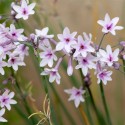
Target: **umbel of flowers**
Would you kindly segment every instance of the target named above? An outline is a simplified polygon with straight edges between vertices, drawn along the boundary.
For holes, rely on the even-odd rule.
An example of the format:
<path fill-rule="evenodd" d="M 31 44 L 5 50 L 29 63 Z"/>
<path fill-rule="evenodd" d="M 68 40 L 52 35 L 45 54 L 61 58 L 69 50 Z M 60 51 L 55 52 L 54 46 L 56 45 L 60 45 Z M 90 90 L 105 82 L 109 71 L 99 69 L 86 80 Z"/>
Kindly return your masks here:
<path fill-rule="evenodd" d="M 90 83 L 90 70 L 95 70 L 95 75 L 97 79 L 97 83 L 100 84 L 101 82 L 105 85 L 112 80 L 113 69 L 119 70 L 120 65 L 118 61 L 120 57 L 125 61 L 125 53 L 124 55 L 125 47 L 125 42 L 123 41 L 118 45 L 122 46 L 122 51 L 118 48 L 114 49 L 109 45 L 107 45 L 106 48 L 101 47 L 103 39 L 106 34 L 111 33 L 112 35 L 116 35 L 116 30 L 121 30 L 124 28 L 121 26 L 116 26 L 119 20 L 118 16 L 110 20 L 110 15 L 106 14 L 104 20 L 99 20 L 98 22 L 102 27 L 103 36 L 98 46 L 92 40 L 92 34 L 86 34 L 85 32 L 81 35 L 77 34 L 77 32 L 71 32 L 69 28 L 67 27 L 64 28 L 63 33 L 57 35 L 58 41 L 54 40 L 54 34 L 48 35 L 49 29 L 48 27 L 43 28 L 39 29 L 35 29 L 35 33 L 31 33 L 30 36 L 24 36 L 24 29 L 16 28 L 15 24 L 18 19 L 22 19 L 27 20 L 29 16 L 35 13 L 34 8 L 36 4 L 34 3 L 29 4 L 26 0 L 23 0 L 18 3 L 12 3 L 11 8 L 12 8 L 11 13 L 11 18 L 16 22 L 9 25 L 11 26 L 7 27 L 4 21 L 0 26 L 0 74 L 3 75 L 5 74 L 4 67 L 8 67 L 13 69 L 14 71 L 18 71 L 19 66 L 25 66 L 24 58 L 29 55 L 29 45 L 34 49 L 34 54 L 40 58 L 39 66 L 45 69 L 41 73 L 41 75 L 49 75 L 49 82 L 53 84 L 54 80 L 57 84 L 61 84 L 61 77 L 59 73 L 61 63 L 66 56 L 68 57 L 67 75 L 69 76 L 73 75 L 74 70 L 81 70 L 84 77 L 84 82 L 89 85 Z M 14 92 L 10 92 L 6 89 L 4 93 L 0 97 L 0 108 L 1 106 L 0 115 L 0 122 L 8 122 L 2 117 L 4 114 L 6 109 L 10 110 L 11 108 L 10 104 L 16 104 L 17 102 L 11 98 L 15 97 L 14 96 Z M 82 84 L 79 88 L 73 87 L 69 89 L 64 90 L 64 92 L 70 95 L 69 101 L 73 100 L 76 108 L 79 108 L 80 102 L 84 102 L 85 100 L 83 96 L 85 92 L 85 89 Z M 74 60 L 77 64 L 74 68 L 72 64 Z M 58 52 L 61 52 L 63 55 L 59 57 L 57 55 Z"/>

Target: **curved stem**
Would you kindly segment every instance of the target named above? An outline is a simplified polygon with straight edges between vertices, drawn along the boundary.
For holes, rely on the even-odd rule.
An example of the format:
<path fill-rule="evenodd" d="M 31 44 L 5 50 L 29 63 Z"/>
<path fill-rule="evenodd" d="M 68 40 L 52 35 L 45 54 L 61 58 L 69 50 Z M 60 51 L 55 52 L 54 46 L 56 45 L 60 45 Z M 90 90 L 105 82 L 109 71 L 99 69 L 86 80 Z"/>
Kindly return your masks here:
<path fill-rule="evenodd" d="M 103 104 L 105 111 L 108 122 L 109 125 L 112 125 L 109 113 L 106 101 L 103 87 L 102 80 L 100 84 L 101 95 L 103 103 Z"/>
<path fill-rule="evenodd" d="M 99 44 L 97 51 L 98 52 L 102 44 L 104 38 L 106 34 L 107 33 L 103 34 L 103 35 Z"/>

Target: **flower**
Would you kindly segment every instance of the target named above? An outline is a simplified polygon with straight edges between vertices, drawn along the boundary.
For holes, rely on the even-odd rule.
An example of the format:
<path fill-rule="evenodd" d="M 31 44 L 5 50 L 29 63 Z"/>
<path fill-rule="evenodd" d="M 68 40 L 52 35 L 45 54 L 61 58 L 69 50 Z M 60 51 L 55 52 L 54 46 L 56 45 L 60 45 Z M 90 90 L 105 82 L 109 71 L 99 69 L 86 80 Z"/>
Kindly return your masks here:
<path fill-rule="evenodd" d="M 57 35 L 59 40 L 61 41 L 58 43 L 57 42 L 56 49 L 58 51 L 59 51 L 63 49 L 65 49 L 66 52 L 69 53 L 71 49 L 72 45 L 77 44 L 76 39 L 75 41 L 75 37 L 77 33 L 77 32 L 70 33 L 69 27 L 68 29 L 67 27 L 63 30 L 63 34 L 59 34 Z"/>
<path fill-rule="evenodd" d="M 48 33 L 49 29 L 50 28 L 46 27 L 41 30 L 36 29 L 35 32 L 36 32 L 36 36 L 41 38 L 42 39 L 50 39 L 54 37 L 54 35 L 47 35 Z"/>
<path fill-rule="evenodd" d="M 41 59 L 42 59 L 40 63 L 40 66 L 43 67 L 48 64 L 49 67 L 52 67 L 53 65 L 53 61 L 56 61 L 57 60 L 57 56 L 55 54 L 55 50 L 51 50 L 53 49 L 50 47 L 48 48 L 44 47 L 44 52 L 42 52 L 39 54 Z"/>
<path fill-rule="evenodd" d="M 101 81 L 104 83 L 105 86 L 107 83 L 107 81 L 112 81 L 111 75 L 112 73 L 112 71 L 108 71 L 105 69 L 101 70 L 101 71 L 97 73 L 98 83 L 97 81 L 98 85 Z"/>
<path fill-rule="evenodd" d="M 105 19 L 103 20 L 98 20 L 98 22 L 97 23 L 101 25 L 103 27 L 102 32 L 106 33 L 110 33 L 109 32 L 113 35 L 117 35 L 116 34 L 115 30 L 121 30 L 124 28 L 121 26 L 116 26 L 117 22 L 118 24 L 119 18 L 120 17 L 116 17 L 111 20 L 109 14 L 108 16 L 108 12 L 105 16 Z"/>
<path fill-rule="evenodd" d="M 11 39 L 16 42 L 18 42 L 19 39 L 19 41 L 22 40 L 23 36 L 22 34 L 24 31 L 24 29 L 16 29 L 14 25 L 12 23 L 10 26 L 9 36 L 10 38 Z"/>
<path fill-rule="evenodd" d="M 78 42 L 74 47 L 76 50 L 73 56 L 76 57 L 80 54 L 84 57 L 86 57 L 87 53 L 89 52 L 93 52 L 96 50 L 90 45 L 91 41 L 86 41 L 88 40 L 84 41 L 82 37 L 82 36 L 79 35 L 78 38 Z"/>
<path fill-rule="evenodd" d="M 110 45 L 107 45 L 106 50 L 107 51 L 105 51 L 101 49 L 99 49 L 99 53 L 98 51 L 97 55 L 100 61 L 102 61 L 106 63 L 107 63 L 108 66 L 112 66 L 114 62 L 118 61 L 119 49 L 118 48 L 113 51 L 115 52 L 112 52 L 112 49 Z"/>
<path fill-rule="evenodd" d="M 7 122 L 7 120 L 2 117 L 4 115 L 5 111 L 5 109 L 4 108 L 0 110 L 0 122 Z"/>
<path fill-rule="evenodd" d="M 56 79 L 57 84 L 60 84 L 60 80 L 61 78 L 59 74 L 57 69 L 55 68 L 50 69 L 46 68 L 45 68 L 43 72 L 42 71 L 41 75 L 50 75 L 49 80 L 50 83 L 54 82 Z"/>
<path fill-rule="evenodd" d="M 60 84 L 60 80 L 61 78 L 58 72 L 59 67 L 61 62 L 62 62 L 62 57 L 60 58 L 59 59 L 55 67 L 51 69 L 45 68 L 43 72 L 42 71 L 41 75 L 50 75 L 49 80 L 50 83 L 54 82 L 56 79 L 57 84 Z"/>
<path fill-rule="evenodd" d="M 64 90 L 64 92 L 67 92 L 65 93 L 70 94 L 70 99 L 69 97 L 68 101 L 74 100 L 75 107 L 76 107 L 77 109 L 80 104 L 80 102 L 84 102 L 85 101 L 82 95 L 85 93 L 85 92 L 86 91 L 81 88 L 78 89 L 74 87 L 71 89 Z"/>
<path fill-rule="evenodd" d="M 8 61 L 8 67 L 9 67 L 13 66 L 12 67 L 16 72 L 18 70 L 18 66 L 25 66 L 25 63 L 23 62 L 23 58 L 14 56 L 15 55 L 11 55 Z"/>
<path fill-rule="evenodd" d="M 94 63 L 95 60 L 96 62 L 96 57 L 95 57 L 90 54 L 89 53 L 86 57 L 82 57 L 82 56 L 77 57 L 78 63 L 78 65 L 74 68 L 78 69 L 81 68 L 82 70 L 83 75 L 86 76 L 88 72 L 88 69 L 90 69 L 94 68 L 95 70 L 96 66 Z"/>
<path fill-rule="evenodd" d="M 29 5 L 27 4 L 26 0 L 22 0 L 21 5 L 22 6 L 15 5 L 14 3 L 13 8 L 17 13 L 17 14 L 15 18 L 17 19 L 24 18 L 22 19 L 27 20 L 30 14 L 31 15 L 35 13 L 35 11 L 33 10 L 36 4 L 34 3 L 33 3 Z"/>
<path fill-rule="evenodd" d="M 8 91 L 10 90 L 5 90 L 5 91 L 0 97 L 0 105 L 2 108 L 5 107 L 9 110 L 11 110 L 11 106 L 9 105 L 13 104 L 16 104 L 17 102 L 16 101 L 12 99 L 14 97 L 15 93 L 13 92 Z M 10 92 L 10 93 L 9 94 L 9 92 Z"/>

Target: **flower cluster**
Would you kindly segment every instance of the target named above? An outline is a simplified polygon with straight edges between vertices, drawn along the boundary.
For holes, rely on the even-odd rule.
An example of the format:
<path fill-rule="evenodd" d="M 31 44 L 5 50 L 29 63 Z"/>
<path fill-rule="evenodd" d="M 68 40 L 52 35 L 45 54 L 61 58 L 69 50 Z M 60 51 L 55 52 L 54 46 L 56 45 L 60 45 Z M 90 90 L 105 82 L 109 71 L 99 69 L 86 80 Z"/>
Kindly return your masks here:
<path fill-rule="evenodd" d="M 105 49 L 101 47 L 101 43 L 103 39 L 101 40 L 99 45 L 96 45 L 92 40 L 92 34 L 86 34 L 84 31 L 82 35 L 77 35 L 77 32 L 71 32 L 69 28 L 65 27 L 62 34 L 57 34 L 58 41 L 54 41 L 54 35 L 52 34 L 49 35 L 49 28 L 47 27 L 40 29 L 35 29 L 35 33 L 31 33 L 29 37 L 24 35 L 24 29 L 19 29 L 15 27 L 17 25 L 11 24 L 8 28 L 5 23 L 0 24 L 0 72 L 3 76 L 5 73 L 3 67 L 12 67 L 16 71 L 18 70 L 18 66 L 25 66 L 24 57 L 28 55 L 29 44 L 33 47 L 35 55 L 39 58 L 39 64 L 42 69 L 41 75 L 49 75 L 49 83 L 53 83 L 55 80 L 58 85 L 61 81 L 61 77 L 59 73 L 60 66 L 64 58 L 66 57 L 68 58 L 67 73 L 68 76 L 72 76 L 75 69 L 81 71 L 86 81 L 89 85 L 90 80 L 89 76 L 91 68 L 95 71 L 95 75 L 97 78 L 97 83 L 102 83 L 106 85 L 108 81 L 112 81 L 111 75 L 113 74 L 112 70 L 113 68 L 118 70 L 120 65 L 118 62 L 120 56 L 125 60 L 125 43 L 123 40 L 120 44 L 122 47 L 122 51 L 118 48 L 113 50 L 113 48 L 108 44 Z M 12 3 L 12 15 L 14 20 L 22 19 L 27 20 L 30 15 L 35 13 L 34 8 L 36 3 L 29 4 L 26 0 L 22 0 L 18 3 Z M 121 26 L 116 26 L 119 20 L 118 16 L 112 19 L 111 20 L 109 15 L 107 13 L 104 20 L 99 20 L 97 23 L 101 25 L 104 36 L 109 33 L 116 36 L 116 30 L 121 30 L 124 28 Z M 83 95 L 85 92 L 85 88 L 81 87 L 78 89 L 74 87 L 73 88 L 65 91 L 67 93 L 71 95 L 69 101 L 73 99 L 77 108 L 80 103 L 84 101 Z M 15 104 L 16 102 L 10 98 L 14 97 L 14 93 L 10 93 L 8 96 L 8 90 L 1 97 L 0 95 L 0 100 L 5 100 L 0 103 L 1 108 L 7 107 L 8 110 L 10 110 L 10 104 Z M 2 116 L 6 110 L 2 109 L 0 112 L 2 122 Z M 57 57 L 57 53 L 63 52 L 63 56 Z M 73 61 L 76 62 L 76 66 L 73 68 Z M 7 100 L 5 97 L 6 94 Z"/>
<path fill-rule="evenodd" d="M 5 90 L 5 92 L 1 95 L 0 96 L 0 108 L 1 106 L 0 115 L 0 122 L 7 122 L 7 120 L 2 117 L 5 113 L 5 109 L 7 108 L 10 112 L 11 108 L 11 104 L 16 104 L 17 103 L 13 98 L 15 94 L 14 92 L 10 92 L 9 90 Z"/>

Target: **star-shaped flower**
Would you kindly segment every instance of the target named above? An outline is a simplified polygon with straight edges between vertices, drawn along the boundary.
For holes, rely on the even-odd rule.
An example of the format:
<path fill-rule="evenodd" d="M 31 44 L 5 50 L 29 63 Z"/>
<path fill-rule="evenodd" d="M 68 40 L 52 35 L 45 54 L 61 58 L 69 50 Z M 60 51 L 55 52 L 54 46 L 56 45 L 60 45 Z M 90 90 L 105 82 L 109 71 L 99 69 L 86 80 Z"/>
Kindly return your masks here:
<path fill-rule="evenodd" d="M 75 50 L 76 48 L 74 55 L 72 56 L 76 57 L 81 54 L 83 57 L 87 57 L 86 56 L 88 52 L 93 52 L 96 50 L 90 45 L 91 41 L 86 40 L 85 42 L 82 37 L 82 36 L 79 35 L 78 38 L 78 43 L 75 45 L 74 46 Z"/>
<path fill-rule="evenodd" d="M 81 88 L 78 89 L 74 87 L 71 89 L 64 90 L 64 92 L 67 92 L 65 93 L 70 94 L 70 99 L 69 97 L 68 101 L 74 100 L 75 107 L 76 107 L 77 109 L 80 104 L 80 102 L 84 102 L 85 100 L 82 95 L 85 93 L 85 92 L 86 91 Z"/>
<path fill-rule="evenodd" d="M 107 14 L 106 13 L 105 18 L 104 20 L 98 20 L 98 24 L 99 24 L 103 27 L 102 32 L 106 33 L 110 33 L 109 32 L 113 35 L 117 35 L 116 34 L 115 30 L 121 30 L 124 28 L 121 26 L 116 26 L 117 22 L 118 24 L 119 18 L 120 17 L 116 17 L 112 19 L 109 18 L 111 17 Z"/>
<path fill-rule="evenodd" d="M 107 83 L 107 81 L 112 81 L 111 75 L 112 73 L 112 71 L 108 71 L 105 69 L 101 70 L 101 71 L 97 73 L 98 83 L 98 84 L 102 81 L 104 84 L 105 86 Z"/>
<path fill-rule="evenodd" d="M 56 49 L 58 51 L 59 51 L 63 49 L 65 49 L 66 52 L 69 53 L 72 47 L 72 45 L 77 44 L 75 37 L 77 33 L 77 32 L 70 33 L 70 32 L 69 28 L 66 27 L 63 32 L 63 34 L 58 34 L 58 39 L 60 40 L 58 44 L 57 42 Z"/>
<path fill-rule="evenodd" d="M 33 3 L 29 5 L 27 4 L 26 0 L 22 0 L 21 5 L 22 6 L 15 5 L 14 3 L 13 8 L 17 13 L 16 18 L 17 19 L 24 18 L 22 19 L 27 20 L 30 14 L 31 15 L 35 13 L 35 11 L 33 10 L 36 4 L 34 3 Z"/>
<path fill-rule="evenodd" d="M 88 72 L 89 69 L 93 69 L 94 68 L 95 70 L 96 66 L 94 62 L 95 60 L 96 62 L 96 57 L 95 57 L 90 54 L 89 53 L 86 57 L 80 56 L 77 58 L 78 61 L 78 65 L 74 68 L 78 69 L 81 68 L 82 70 L 83 75 L 86 76 Z"/>
<path fill-rule="evenodd" d="M 106 50 L 107 51 L 100 49 L 99 48 L 99 53 L 98 51 L 97 55 L 100 61 L 102 61 L 106 63 L 107 63 L 108 66 L 112 66 L 114 62 L 118 61 L 119 49 L 118 48 L 113 51 L 115 52 L 112 52 L 112 49 L 110 45 L 107 45 Z"/>
<path fill-rule="evenodd" d="M 17 102 L 16 101 L 12 99 L 14 97 L 15 93 L 13 92 L 8 91 L 10 90 L 5 90 L 5 91 L 0 97 L 0 105 L 2 108 L 5 107 L 9 110 L 11 110 L 11 106 L 9 105 L 13 104 L 16 104 Z M 10 93 L 9 94 L 9 92 L 10 92 Z"/>

